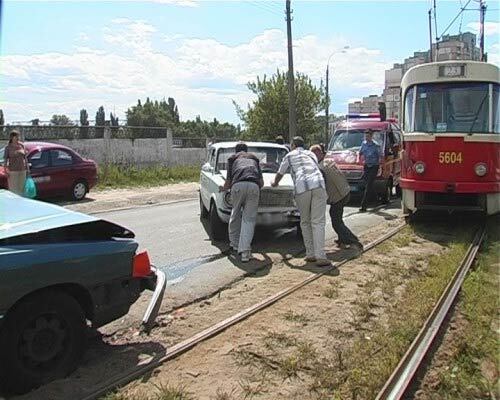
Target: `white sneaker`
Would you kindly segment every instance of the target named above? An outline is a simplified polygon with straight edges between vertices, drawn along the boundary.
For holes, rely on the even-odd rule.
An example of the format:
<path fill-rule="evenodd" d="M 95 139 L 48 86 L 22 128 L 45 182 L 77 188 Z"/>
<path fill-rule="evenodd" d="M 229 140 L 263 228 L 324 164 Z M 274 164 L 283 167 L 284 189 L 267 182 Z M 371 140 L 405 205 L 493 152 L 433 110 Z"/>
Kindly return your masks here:
<path fill-rule="evenodd" d="M 241 254 L 241 261 L 245 263 L 245 262 L 249 262 L 251 258 L 251 251 L 243 251 Z"/>

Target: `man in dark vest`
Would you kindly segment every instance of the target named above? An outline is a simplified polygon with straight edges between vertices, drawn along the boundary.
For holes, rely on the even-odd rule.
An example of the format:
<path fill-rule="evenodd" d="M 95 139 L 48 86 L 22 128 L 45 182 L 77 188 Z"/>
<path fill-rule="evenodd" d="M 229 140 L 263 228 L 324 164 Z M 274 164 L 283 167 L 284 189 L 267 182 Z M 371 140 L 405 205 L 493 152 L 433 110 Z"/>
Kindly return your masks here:
<path fill-rule="evenodd" d="M 244 143 L 238 143 L 235 148 L 235 154 L 228 159 L 228 164 L 227 177 L 224 186 L 219 189 L 222 191 L 231 189 L 232 210 L 229 225 L 229 237 L 231 247 L 241 255 L 241 262 L 248 262 L 251 258 L 251 243 L 253 238 L 258 208 L 260 193 L 260 189 L 264 184 L 258 158 L 253 154 L 248 152 L 248 146 Z"/>

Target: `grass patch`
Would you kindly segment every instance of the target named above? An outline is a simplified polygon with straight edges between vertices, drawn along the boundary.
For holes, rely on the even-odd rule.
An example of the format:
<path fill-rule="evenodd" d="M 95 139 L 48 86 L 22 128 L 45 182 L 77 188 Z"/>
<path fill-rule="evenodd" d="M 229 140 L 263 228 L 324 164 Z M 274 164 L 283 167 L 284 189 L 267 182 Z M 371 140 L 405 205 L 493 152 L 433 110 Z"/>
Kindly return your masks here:
<path fill-rule="evenodd" d="M 339 289 L 337 284 L 333 282 L 330 282 L 330 286 L 323 290 L 323 296 L 333 300 L 334 299 L 338 298 L 339 294 Z"/>
<path fill-rule="evenodd" d="M 488 239 L 484 245 L 475 268 L 467 277 L 462 288 L 458 308 L 466 320 L 467 326 L 454 332 L 458 350 L 450 361 L 447 369 L 441 372 L 439 385 L 433 389 L 443 398 L 464 399 L 475 399 L 496 398 L 500 397 L 500 389 L 497 385 L 498 375 L 498 367 L 500 363 L 500 338 L 498 331 L 500 324 L 498 312 L 500 308 L 500 299 L 498 295 L 500 291 L 499 280 L 500 228 L 494 223 L 499 221 L 492 220 L 488 230 Z"/>
<path fill-rule="evenodd" d="M 156 166 L 143 168 L 116 166 L 118 165 L 109 165 L 100 168 L 97 189 L 111 189 L 133 187 L 150 187 L 159 186 L 183 182 L 195 182 L 199 180 L 200 172 L 199 166 L 180 166 L 170 167 Z"/>
<path fill-rule="evenodd" d="M 101 399 L 104 400 L 194 400 L 193 395 L 185 390 L 186 389 L 182 386 L 156 385 L 152 385 L 156 388 L 155 389 L 154 393 L 147 395 L 143 393 L 130 395 L 119 392 L 111 393 Z"/>
<path fill-rule="evenodd" d="M 303 324 L 307 324 L 309 321 L 305 314 L 294 313 L 292 310 L 288 310 L 283 316 L 284 320 L 295 323 Z"/>
<path fill-rule="evenodd" d="M 400 299 L 389 309 L 387 321 L 371 321 L 369 337 L 361 335 L 354 342 L 352 347 L 343 352 L 341 366 L 337 358 L 329 358 L 316 363 L 313 373 L 315 379 L 311 389 L 330 398 L 373 399 L 383 385 L 418 332 L 426 318 L 465 254 L 470 238 L 468 233 L 455 238 L 445 252 L 430 257 L 426 274 L 418 275 L 406 285 L 405 290 Z M 352 324 L 357 329 L 362 328 L 371 318 L 376 299 L 366 296 L 358 300 Z M 411 236 L 406 234 L 404 239 L 397 239 L 397 245 L 404 245 L 411 242 Z"/>

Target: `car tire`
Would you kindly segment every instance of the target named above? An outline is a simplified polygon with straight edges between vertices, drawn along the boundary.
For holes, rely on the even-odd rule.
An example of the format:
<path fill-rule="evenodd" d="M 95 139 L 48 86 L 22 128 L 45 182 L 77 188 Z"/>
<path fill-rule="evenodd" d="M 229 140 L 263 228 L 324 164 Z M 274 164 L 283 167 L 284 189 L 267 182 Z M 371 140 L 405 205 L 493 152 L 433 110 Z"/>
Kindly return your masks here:
<path fill-rule="evenodd" d="M 72 199 L 76 201 L 80 201 L 83 200 L 88 192 L 88 186 L 85 180 L 79 180 L 74 183 L 72 187 L 71 192 Z"/>
<path fill-rule="evenodd" d="M 87 327 L 84 313 L 78 302 L 68 294 L 54 291 L 48 291 L 25 299 L 8 313 L 0 337 L 0 358 L 5 369 L 0 370 L 1 381 L 5 382 L 6 389 L 15 393 L 23 393 L 53 380 L 65 377 L 75 370 L 85 350 Z"/>
<path fill-rule="evenodd" d="M 201 194 L 201 192 L 199 196 L 200 210 L 200 217 L 201 219 L 205 219 L 208 218 L 209 214 L 209 212 L 204 205 L 202 199 Z"/>
<path fill-rule="evenodd" d="M 218 241 L 222 241 L 226 239 L 227 235 L 227 226 L 220 218 L 217 211 L 216 206 L 212 201 L 209 213 L 210 231 L 212 240 Z"/>
<path fill-rule="evenodd" d="M 392 179 L 388 179 L 388 180 L 385 186 L 384 191 L 385 192 L 381 193 L 381 199 L 382 203 L 386 204 L 390 202 L 392 195 L 393 186 Z"/>

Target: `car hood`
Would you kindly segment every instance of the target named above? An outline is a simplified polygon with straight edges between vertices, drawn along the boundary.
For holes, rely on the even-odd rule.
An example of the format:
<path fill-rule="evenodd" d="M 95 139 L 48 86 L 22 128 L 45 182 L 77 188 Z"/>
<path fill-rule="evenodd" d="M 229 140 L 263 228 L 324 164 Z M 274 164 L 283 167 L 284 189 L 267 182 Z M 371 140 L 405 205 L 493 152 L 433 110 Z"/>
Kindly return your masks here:
<path fill-rule="evenodd" d="M 84 214 L 69 210 L 59 206 L 18 196 L 7 190 L 0 190 L 0 241 L 18 237 L 31 237 L 30 241 L 41 240 L 45 237 L 42 232 L 50 232 L 50 237 L 68 240 L 77 240 L 85 240 L 100 239 L 112 237 L 133 237 L 132 233 L 124 228 L 109 222 Z"/>
<path fill-rule="evenodd" d="M 293 189 L 294 185 L 291 175 L 288 173 L 284 175 L 279 184 L 279 188 L 288 189 Z M 274 173 L 263 173 L 264 185 L 264 187 L 271 187 L 271 183 L 274 181 L 276 174 Z M 222 172 L 221 170 L 221 175 L 225 178 L 227 174 L 227 171 L 223 170 Z M 222 180 L 221 178 L 221 182 L 223 182 Z"/>

